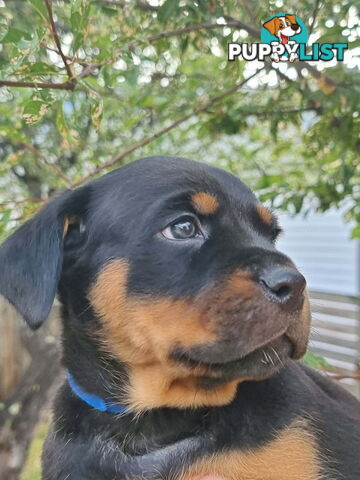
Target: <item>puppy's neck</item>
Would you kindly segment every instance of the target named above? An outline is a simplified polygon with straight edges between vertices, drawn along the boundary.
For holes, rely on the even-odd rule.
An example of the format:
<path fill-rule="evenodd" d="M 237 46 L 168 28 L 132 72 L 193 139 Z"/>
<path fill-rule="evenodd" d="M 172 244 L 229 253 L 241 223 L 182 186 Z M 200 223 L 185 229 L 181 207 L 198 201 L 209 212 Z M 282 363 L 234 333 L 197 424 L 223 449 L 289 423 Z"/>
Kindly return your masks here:
<path fill-rule="evenodd" d="M 63 364 L 65 368 L 76 380 L 80 388 L 88 394 L 95 395 L 110 403 L 119 403 L 119 399 L 124 397 L 125 388 L 128 383 L 128 379 L 126 371 L 123 364 L 101 351 L 99 341 L 93 333 L 94 327 L 96 328 L 96 322 L 91 313 L 87 313 L 86 318 L 79 319 L 73 314 L 69 314 L 68 310 L 63 308 L 62 318 L 63 322 L 62 342 L 63 350 Z"/>
<path fill-rule="evenodd" d="M 119 404 L 136 413 L 140 413 L 150 410 L 165 407 L 184 409 L 193 408 L 219 406 L 228 404 L 234 399 L 239 381 L 235 380 L 224 382 L 212 379 L 208 382 L 201 382 L 201 372 L 179 365 L 172 361 L 162 362 L 154 360 L 145 362 L 125 362 L 121 360 L 121 347 L 117 343 L 115 348 L 111 348 L 111 344 L 102 342 L 101 337 L 98 333 L 97 321 L 90 313 L 85 320 L 72 318 L 67 314 L 63 316 L 64 326 L 63 332 L 64 366 L 77 380 L 81 388 L 89 394 L 95 395 L 110 403 Z"/>
<path fill-rule="evenodd" d="M 144 411 L 151 409 L 162 407 L 185 408 L 192 408 L 222 406 L 230 403 L 235 397 L 239 381 L 238 379 L 225 382 L 217 382 L 217 384 L 211 387 L 207 387 L 201 384 L 200 377 L 186 369 L 175 365 L 163 365 L 159 361 L 151 364 L 131 366 L 127 369 L 129 383 L 126 389 L 126 396 L 125 401 L 128 406 L 136 411 Z"/>

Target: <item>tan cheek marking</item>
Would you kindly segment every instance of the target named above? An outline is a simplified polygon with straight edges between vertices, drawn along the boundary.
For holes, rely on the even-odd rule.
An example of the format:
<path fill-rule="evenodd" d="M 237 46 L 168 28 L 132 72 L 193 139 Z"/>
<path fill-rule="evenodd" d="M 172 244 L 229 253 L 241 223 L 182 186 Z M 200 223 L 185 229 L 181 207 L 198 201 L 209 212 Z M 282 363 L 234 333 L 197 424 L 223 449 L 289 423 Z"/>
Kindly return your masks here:
<path fill-rule="evenodd" d="M 270 443 L 260 448 L 246 451 L 230 451 L 216 454 L 200 461 L 190 467 L 186 473 L 180 478 L 184 480 L 196 480 L 208 475 L 223 477 L 227 480 L 320 480 L 325 478 L 321 473 L 321 466 L 315 438 L 306 428 L 306 421 L 298 420 L 284 430 Z"/>
<path fill-rule="evenodd" d="M 211 194 L 204 192 L 199 192 L 191 196 L 191 202 L 195 210 L 201 214 L 205 215 L 209 215 L 214 213 L 218 208 L 218 202 L 215 196 Z"/>
<path fill-rule="evenodd" d="M 103 321 L 102 326 L 108 342 L 115 345 L 119 345 L 118 349 L 125 361 L 134 364 L 142 364 L 151 361 L 167 361 L 169 348 L 177 344 L 186 348 L 199 343 L 209 342 L 217 340 L 216 334 L 210 331 L 199 311 L 189 302 L 185 300 L 173 300 L 169 298 L 152 298 L 127 295 L 126 289 L 128 266 L 124 260 L 115 260 L 105 266 L 98 276 L 96 283 L 92 286 L 89 297 L 93 308 Z M 132 355 L 126 356 L 127 348 L 123 351 L 124 337 L 126 346 L 135 350 Z M 151 356 L 145 354 L 151 351 Z"/>
<path fill-rule="evenodd" d="M 124 260 L 115 260 L 108 264 L 100 273 L 89 294 L 90 301 L 101 322 L 100 338 L 104 348 L 121 361 L 127 363 L 130 382 L 125 401 L 135 409 L 140 410 L 164 405 L 182 407 L 187 406 L 220 405 L 228 403 L 234 398 L 238 381 L 234 381 L 210 391 L 199 390 L 196 385 L 197 375 L 203 375 L 208 372 L 202 368 L 189 369 L 169 360 L 169 351 L 178 344 L 184 348 L 218 340 L 210 325 L 206 323 L 201 313 L 187 300 L 155 299 L 151 300 L 127 296 L 126 285 L 129 266 Z"/>
<path fill-rule="evenodd" d="M 259 203 L 256 207 L 258 213 L 260 217 L 265 224 L 270 225 L 272 224 L 272 216 L 270 211 L 264 206 L 260 204 Z"/>

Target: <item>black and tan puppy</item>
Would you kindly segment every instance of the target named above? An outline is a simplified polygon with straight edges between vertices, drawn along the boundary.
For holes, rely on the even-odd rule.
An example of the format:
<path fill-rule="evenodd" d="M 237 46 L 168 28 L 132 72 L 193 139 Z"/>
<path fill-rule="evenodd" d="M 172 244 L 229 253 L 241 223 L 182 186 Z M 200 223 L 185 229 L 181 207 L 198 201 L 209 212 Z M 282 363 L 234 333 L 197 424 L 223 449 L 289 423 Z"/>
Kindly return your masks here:
<path fill-rule="evenodd" d="M 180 158 L 154 157 L 132 163 L 78 189 L 62 194 L 7 239 L 0 251 L 1 272 L 0 292 L 13 303 L 33 329 L 45 322 L 57 291 L 63 307 L 63 361 L 69 377 L 56 398 L 53 423 L 43 453 L 43 480 L 57 480 L 189 479 L 266 480 L 360 480 L 360 404 L 349 394 L 319 374 L 294 361 L 304 354 L 308 341 L 310 317 L 304 279 L 289 258 L 276 250 L 275 241 L 280 230 L 274 217 L 238 179 L 222 170 Z"/>

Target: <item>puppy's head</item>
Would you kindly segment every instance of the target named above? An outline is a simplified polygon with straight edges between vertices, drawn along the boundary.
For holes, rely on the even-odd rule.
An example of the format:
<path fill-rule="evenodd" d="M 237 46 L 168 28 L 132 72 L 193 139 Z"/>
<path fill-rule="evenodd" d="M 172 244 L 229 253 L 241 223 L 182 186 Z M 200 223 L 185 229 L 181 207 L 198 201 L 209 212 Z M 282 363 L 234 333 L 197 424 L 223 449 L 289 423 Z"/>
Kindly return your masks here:
<path fill-rule="evenodd" d="M 290 15 L 288 14 L 282 17 L 275 17 L 268 21 L 263 24 L 264 28 L 266 28 L 270 33 L 278 38 L 280 42 L 284 44 L 288 42 L 289 38 L 300 33 L 302 28 L 297 23 L 295 15 Z"/>
<path fill-rule="evenodd" d="M 239 381 L 264 379 L 276 373 L 289 358 L 299 358 L 305 352 L 308 340 L 310 317 L 304 279 L 289 258 L 276 250 L 275 241 L 280 229 L 272 213 L 259 204 L 252 191 L 235 177 L 219 169 L 180 158 L 153 157 L 135 162 L 56 199 L 7 239 L 0 250 L 1 267 L 0 292 L 11 301 L 33 329 L 42 324 L 48 315 L 57 289 L 64 305 L 65 319 L 65 349 L 67 329 L 94 340 L 99 363 L 105 354 L 126 370 L 125 401 L 134 408 L 143 409 L 164 406 L 182 407 L 226 404 L 234 397 Z M 83 346 L 78 353 L 79 363 L 89 350 Z"/>

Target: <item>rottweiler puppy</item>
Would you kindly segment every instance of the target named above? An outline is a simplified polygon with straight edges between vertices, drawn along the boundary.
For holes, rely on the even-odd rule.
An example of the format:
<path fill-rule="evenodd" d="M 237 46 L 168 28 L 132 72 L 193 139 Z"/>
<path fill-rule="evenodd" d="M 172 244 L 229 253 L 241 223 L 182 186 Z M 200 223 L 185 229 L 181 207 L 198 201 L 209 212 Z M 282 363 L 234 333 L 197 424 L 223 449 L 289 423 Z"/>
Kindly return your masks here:
<path fill-rule="evenodd" d="M 296 361 L 306 352 L 310 326 L 310 313 L 305 281 L 291 260 L 276 249 L 275 242 L 280 230 L 276 218 L 238 178 L 220 169 L 181 158 L 153 157 L 133 162 L 79 188 L 59 195 L 5 241 L 0 250 L 0 292 L 17 308 L 31 328 L 37 328 L 46 320 L 57 292 L 62 305 L 63 331 L 63 361 L 68 377 L 56 398 L 52 425 L 43 452 L 43 480 L 221 480 L 360 480 L 360 404 L 338 385 Z"/>

